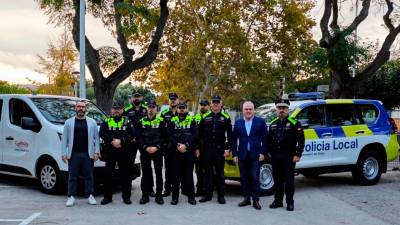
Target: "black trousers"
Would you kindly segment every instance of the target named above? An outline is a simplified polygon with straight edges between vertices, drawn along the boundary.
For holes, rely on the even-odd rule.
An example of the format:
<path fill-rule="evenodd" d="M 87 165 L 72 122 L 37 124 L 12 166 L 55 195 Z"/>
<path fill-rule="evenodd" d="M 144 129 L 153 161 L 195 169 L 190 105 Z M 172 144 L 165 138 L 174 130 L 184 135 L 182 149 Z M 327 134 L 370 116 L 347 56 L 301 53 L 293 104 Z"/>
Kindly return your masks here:
<path fill-rule="evenodd" d="M 213 184 L 215 183 L 217 187 L 217 192 L 218 196 L 223 197 L 225 193 L 224 190 L 225 183 L 224 172 L 225 159 L 224 155 L 224 151 L 220 149 L 205 148 L 202 152 L 204 165 L 204 181 L 205 197 L 212 197 L 213 193 L 214 186 Z"/>
<path fill-rule="evenodd" d="M 114 181 L 113 183 L 114 178 L 116 163 L 118 166 L 118 171 L 121 185 L 122 189 L 122 199 L 130 199 L 131 195 L 132 181 L 130 174 L 130 168 L 131 162 L 129 156 L 129 152 L 125 149 L 118 149 L 112 148 L 108 150 L 106 161 L 105 176 L 104 175 L 105 180 L 104 184 L 105 186 L 104 197 L 112 199 L 112 197 L 114 190 Z"/>
<path fill-rule="evenodd" d="M 172 199 L 179 199 L 179 193 L 180 185 L 184 186 L 187 195 L 189 199 L 193 198 L 195 197 L 194 190 L 193 172 L 194 166 L 194 156 L 192 151 L 186 151 L 185 153 L 181 153 L 176 150 L 173 154 L 173 176 L 172 195 Z"/>
<path fill-rule="evenodd" d="M 154 182 L 153 179 L 153 172 L 152 168 L 151 163 L 153 160 L 156 179 L 156 193 L 157 197 L 162 195 L 163 185 L 163 178 L 162 174 L 163 162 L 162 150 L 158 150 L 154 153 L 150 155 L 147 151 L 143 151 L 140 156 L 141 162 L 142 173 L 141 184 L 141 189 L 144 196 L 149 196 L 152 190 Z"/>
<path fill-rule="evenodd" d="M 205 193 L 204 184 L 204 173 L 205 175 L 204 166 L 204 161 L 202 156 L 201 157 L 201 154 L 199 158 L 195 157 L 194 163 L 195 161 L 195 171 L 197 179 L 196 187 L 197 191 L 197 192 L 201 193 Z"/>
<path fill-rule="evenodd" d="M 164 153 L 164 157 L 165 173 L 165 177 L 164 188 L 166 192 L 168 192 L 172 191 L 173 175 L 173 170 L 174 162 L 173 153 L 175 150 L 170 146 L 168 146 L 163 153 Z"/>
<path fill-rule="evenodd" d="M 283 202 L 284 193 L 286 196 L 286 204 L 293 204 L 294 202 L 293 198 L 295 190 L 294 183 L 294 173 L 295 163 L 293 163 L 293 156 L 288 154 L 272 154 L 272 160 L 273 176 L 275 184 L 275 201 L 279 202 Z"/>
<path fill-rule="evenodd" d="M 259 170 L 260 168 L 258 159 L 254 160 L 251 159 L 250 154 L 247 154 L 246 158 L 243 160 L 239 160 L 238 164 L 239 164 L 240 175 L 241 179 L 241 183 L 243 191 L 244 198 L 246 199 L 250 199 L 250 197 L 255 201 L 259 201 Z"/>

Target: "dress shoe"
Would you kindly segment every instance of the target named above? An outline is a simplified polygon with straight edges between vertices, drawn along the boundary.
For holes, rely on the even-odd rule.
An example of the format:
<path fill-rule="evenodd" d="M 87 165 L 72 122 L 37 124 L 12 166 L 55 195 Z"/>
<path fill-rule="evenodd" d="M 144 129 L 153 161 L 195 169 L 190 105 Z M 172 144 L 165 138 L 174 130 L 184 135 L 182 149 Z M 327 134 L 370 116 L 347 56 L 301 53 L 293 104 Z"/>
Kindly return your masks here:
<path fill-rule="evenodd" d="M 293 211 L 294 209 L 294 204 L 287 204 L 287 209 L 286 207 L 287 211 Z"/>
<path fill-rule="evenodd" d="M 162 194 L 162 197 L 168 197 L 171 193 L 171 191 L 167 190 L 163 192 L 165 193 Z"/>
<path fill-rule="evenodd" d="M 224 196 L 219 196 L 218 199 L 218 203 L 221 204 L 225 204 L 226 202 Z"/>
<path fill-rule="evenodd" d="M 111 203 L 112 201 L 112 199 L 108 198 L 103 198 L 101 202 L 101 205 L 105 205 Z"/>
<path fill-rule="evenodd" d="M 251 203 L 249 199 L 245 199 L 238 204 L 239 207 L 243 207 L 246 206 L 251 205 Z"/>
<path fill-rule="evenodd" d="M 178 203 L 178 199 L 172 199 L 170 203 L 172 205 L 177 205 Z"/>
<path fill-rule="evenodd" d="M 132 204 L 132 201 L 130 199 L 126 198 L 127 199 L 123 199 L 123 202 L 128 205 Z"/>
<path fill-rule="evenodd" d="M 149 194 L 150 197 L 156 197 L 156 193 L 152 190 Z"/>
<path fill-rule="evenodd" d="M 253 207 L 258 210 L 261 210 L 262 207 L 261 206 L 259 203 L 259 201 L 253 201 Z"/>
<path fill-rule="evenodd" d="M 273 203 L 269 205 L 269 208 L 273 209 L 281 207 L 283 207 L 283 203 L 281 203 L 274 201 Z"/>
<path fill-rule="evenodd" d="M 210 201 L 213 199 L 210 197 L 204 197 L 206 196 L 202 197 L 199 201 L 201 203 L 208 202 L 206 201 Z"/>
<path fill-rule="evenodd" d="M 141 198 L 139 203 L 141 204 L 145 204 L 149 202 L 149 197 L 145 195 L 144 194 Z"/>
<path fill-rule="evenodd" d="M 163 205 L 164 204 L 164 200 L 163 200 L 162 196 L 156 196 L 155 198 L 155 202 L 160 205 Z"/>
<path fill-rule="evenodd" d="M 196 200 L 193 198 L 189 198 L 188 201 L 188 203 L 192 205 L 196 205 Z"/>

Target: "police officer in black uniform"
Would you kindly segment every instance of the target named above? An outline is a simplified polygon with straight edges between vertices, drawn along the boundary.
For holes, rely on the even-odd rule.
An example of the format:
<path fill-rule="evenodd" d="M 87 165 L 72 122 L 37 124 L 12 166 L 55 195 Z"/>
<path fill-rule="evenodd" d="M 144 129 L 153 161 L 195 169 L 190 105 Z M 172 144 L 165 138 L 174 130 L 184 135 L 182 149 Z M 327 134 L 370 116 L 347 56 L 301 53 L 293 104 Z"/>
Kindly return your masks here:
<path fill-rule="evenodd" d="M 128 117 L 133 127 L 136 127 L 140 119 L 141 119 L 147 115 L 147 106 L 143 101 L 143 95 L 139 92 L 135 90 L 132 92 L 131 103 L 125 106 L 123 116 L 124 116 Z M 130 157 L 131 162 L 134 164 L 139 147 L 136 141 L 134 140 L 126 147 L 129 148 L 131 153 L 129 157 Z M 150 196 L 154 197 L 155 195 L 154 191 L 153 190 L 153 184 L 152 184 L 149 191 L 150 191 Z"/>
<path fill-rule="evenodd" d="M 172 190 L 172 182 L 173 176 L 172 178 L 173 163 L 172 152 L 174 152 L 175 148 L 169 143 L 164 147 L 163 151 L 164 155 L 165 173 L 165 177 L 164 190 L 163 197 L 165 197 L 169 196 Z M 160 116 L 163 118 L 166 127 L 170 127 L 171 122 L 172 118 L 178 115 L 177 112 L 177 108 L 179 101 L 178 95 L 177 94 L 173 92 L 174 93 L 169 93 L 169 102 L 170 108 L 162 111 Z"/>
<path fill-rule="evenodd" d="M 200 154 L 204 162 L 205 174 L 204 180 L 205 190 L 205 195 L 198 202 L 206 202 L 212 200 L 213 190 L 213 176 L 215 171 L 216 182 L 218 198 L 218 201 L 221 205 L 226 203 L 224 196 L 224 189 L 225 181 L 224 174 L 225 156 L 229 155 L 232 139 L 232 126 L 229 114 L 222 111 L 222 100 L 220 96 L 217 95 L 212 97 L 211 111 L 205 115 L 199 125 L 200 141 L 202 146 Z"/>
<path fill-rule="evenodd" d="M 122 116 L 123 112 L 123 105 L 118 102 L 114 102 L 111 111 L 112 116 L 105 119 L 104 123 L 101 125 L 99 133 L 100 136 L 104 142 L 105 153 L 106 155 L 105 159 L 106 163 L 105 174 L 105 186 L 104 197 L 100 204 L 104 205 L 112 202 L 113 188 L 113 178 L 114 172 L 117 163 L 122 189 L 122 196 L 124 204 L 131 204 L 131 183 L 132 181 L 129 173 L 131 164 L 129 159 L 130 149 L 126 147 L 132 140 L 134 136 L 134 130 L 128 118 Z"/>
<path fill-rule="evenodd" d="M 163 162 L 162 148 L 165 142 L 166 129 L 165 126 L 164 121 L 161 117 L 157 116 L 157 103 L 152 99 L 148 104 L 147 116 L 139 120 L 136 130 L 138 143 L 140 147 L 140 156 L 142 171 L 141 187 L 142 191 L 142 196 L 140 200 L 140 204 L 145 204 L 149 201 L 150 189 L 152 189 L 153 180 L 151 162 L 153 160 L 156 179 L 156 195 L 155 202 L 161 205 L 164 204 L 162 196 L 163 182 L 162 172 Z"/>
<path fill-rule="evenodd" d="M 195 171 L 197 179 L 197 183 L 196 186 L 197 190 L 196 192 L 196 196 L 204 196 L 205 191 L 204 188 L 204 163 L 201 155 L 200 154 L 200 146 L 196 149 L 195 154 Z M 199 104 L 200 106 L 200 112 L 195 115 L 194 118 L 196 122 L 197 125 L 199 125 L 205 115 L 209 112 L 210 112 L 210 104 L 208 100 L 206 99 L 202 99 Z"/>
<path fill-rule="evenodd" d="M 286 195 L 287 211 L 294 211 L 294 202 L 293 198 L 294 192 L 294 172 L 295 164 L 300 161 L 304 146 L 305 139 L 303 130 L 300 122 L 289 116 L 289 107 L 290 103 L 288 99 L 282 98 L 275 103 L 277 115 L 278 117 L 272 120 L 270 126 L 268 136 L 268 147 L 267 151 L 271 158 L 273 171 L 273 176 L 275 184 L 275 195 L 274 200 L 269 207 L 274 208 L 283 207 L 283 197 L 285 192 Z"/>
<path fill-rule="evenodd" d="M 174 150 L 172 153 L 173 161 L 173 185 L 171 205 L 176 205 L 178 203 L 180 184 L 184 185 L 189 204 L 194 205 L 196 204 L 194 189 L 193 173 L 194 165 L 194 151 L 197 146 L 198 130 L 193 117 L 188 114 L 187 110 L 187 106 L 185 102 L 181 102 L 178 106 L 178 115 L 171 119 L 170 128 L 171 135 L 170 140 Z"/>

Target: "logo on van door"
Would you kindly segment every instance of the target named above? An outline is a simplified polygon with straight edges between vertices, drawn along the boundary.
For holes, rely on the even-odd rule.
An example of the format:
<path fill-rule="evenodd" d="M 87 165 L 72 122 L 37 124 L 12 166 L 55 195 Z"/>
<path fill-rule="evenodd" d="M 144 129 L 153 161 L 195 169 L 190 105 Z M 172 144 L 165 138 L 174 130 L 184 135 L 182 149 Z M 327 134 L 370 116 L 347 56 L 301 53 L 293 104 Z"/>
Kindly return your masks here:
<path fill-rule="evenodd" d="M 16 147 L 21 148 L 28 148 L 29 147 L 29 143 L 26 141 L 15 141 L 15 143 Z"/>

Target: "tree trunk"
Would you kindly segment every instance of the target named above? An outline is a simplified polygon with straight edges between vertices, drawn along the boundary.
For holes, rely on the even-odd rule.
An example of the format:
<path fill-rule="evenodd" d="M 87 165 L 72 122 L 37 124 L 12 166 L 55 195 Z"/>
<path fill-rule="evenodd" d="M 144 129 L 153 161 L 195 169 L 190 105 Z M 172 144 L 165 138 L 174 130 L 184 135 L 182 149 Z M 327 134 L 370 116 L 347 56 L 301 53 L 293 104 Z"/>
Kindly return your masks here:
<path fill-rule="evenodd" d="M 354 96 L 354 84 L 353 79 L 350 75 L 349 70 L 346 68 L 341 69 L 331 68 L 331 74 L 330 72 L 331 80 L 330 87 L 332 95 L 332 98 L 339 99 L 347 98 L 347 99 L 355 97 Z"/>
<path fill-rule="evenodd" d="M 101 109 L 105 110 L 106 114 L 110 115 L 110 111 L 113 101 L 113 97 L 116 89 L 118 85 L 118 83 L 108 83 L 102 82 L 98 85 L 95 81 L 93 85 L 94 87 L 96 99 L 96 103 Z"/>

